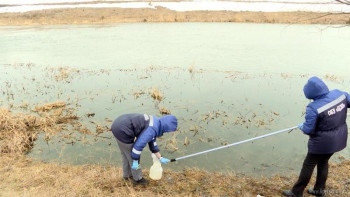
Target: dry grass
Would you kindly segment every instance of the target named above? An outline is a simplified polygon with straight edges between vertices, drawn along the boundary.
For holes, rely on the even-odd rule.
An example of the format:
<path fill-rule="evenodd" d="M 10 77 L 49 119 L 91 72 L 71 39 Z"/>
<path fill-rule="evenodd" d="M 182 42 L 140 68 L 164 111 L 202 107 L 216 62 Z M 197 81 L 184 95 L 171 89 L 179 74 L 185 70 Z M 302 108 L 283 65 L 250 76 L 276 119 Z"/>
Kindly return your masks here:
<path fill-rule="evenodd" d="M 190 67 L 188 69 L 189 73 L 193 74 L 191 73 L 193 73 L 195 69 L 194 70 L 194 65 L 190 65 Z"/>
<path fill-rule="evenodd" d="M 20 112 L 16 113 L 12 112 L 7 109 L 0 109 L 0 153 L 22 154 L 28 152 L 32 147 L 34 142 L 37 138 L 38 132 L 45 132 L 45 138 L 48 139 L 53 135 L 65 129 L 66 124 L 74 124 L 72 123 L 79 118 L 77 116 L 73 115 L 71 110 L 66 108 L 66 104 L 60 100 L 56 102 L 47 104 L 35 107 L 33 114 L 23 113 Z"/>
<path fill-rule="evenodd" d="M 34 161 L 22 156 L 13 157 L 15 156 L 2 155 L 0 158 L 0 196 L 153 196 L 231 196 L 254 197 L 258 194 L 270 197 L 280 196 L 282 189 L 286 189 L 290 188 L 296 179 L 296 176 L 276 176 L 268 178 L 263 177 L 253 178 L 232 173 L 210 173 L 196 169 L 186 169 L 180 172 L 175 172 L 167 170 L 163 173 L 163 178 L 159 181 L 151 181 L 149 185 L 145 187 L 139 186 L 133 186 L 131 182 L 122 180 L 122 170 L 114 166 L 83 165 L 77 166 L 60 165 L 53 163 L 47 163 Z M 348 173 L 350 169 L 350 161 L 345 161 L 338 165 L 332 164 L 330 170 L 328 182 L 328 190 L 338 194 L 329 195 L 333 197 L 350 196 L 349 180 Z M 144 176 L 147 176 L 149 170 L 144 170 Z"/>
<path fill-rule="evenodd" d="M 168 115 L 171 114 L 171 111 L 168 109 L 164 107 L 161 107 L 159 110 L 160 114 L 164 115 Z"/>
<path fill-rule="evenodd" d="M 152 88 L 151 93 L 151 97 L 156 100 L 161 101 L 163 100 L 163 95 L 158 88 Z"/>
<path fill-rule="evenodd" d="M 61 108 L 66 106 L 66 103 L 63 101 L 57 101 L 53 103 L 50 103 L 42 105 L 38 105 L 35 107 L 35 111 L 38 112 L 44 112 L 49 111 L 55 108 L 58 109 L 56 108 Z"/>
<path fill-rule="evenodd" d="M 140 97 L 142 95 L 146 93 L 141 90 L 139 91 L 137 91 L 133 93 L 134 95 L 135 100 L 136 99 Z"/>
<path fill-rule="evenodd" d="M 0 14 L 0 25 L 37 25 L 60 24 L 105 24 L 139 22 L 218 22 L 261 23 L 273 23 L 296 24 L 349 24 L 349 14 L 345 13 L 334 14 L 324 13 L 300 12 L 244 12 L 222 11 L 195 11 L 177 12 L 161 7 L 157 7 L 157 9 L 141 8 L 132 9 L 122 8 L 86 8 L 64 9 L 57 9 L 37 11 L 22 13 L 4 13 Z"/>
<path fill-rule="evenodd" d="M 165 143 L 165 150 L 170 151 L 168 152 L 173 152 L 178 151 L 178 146 L 176 136 L 178 134 L 174 133 L 173 133 L 171 137 L 172 138 L 167 139 Z"/>

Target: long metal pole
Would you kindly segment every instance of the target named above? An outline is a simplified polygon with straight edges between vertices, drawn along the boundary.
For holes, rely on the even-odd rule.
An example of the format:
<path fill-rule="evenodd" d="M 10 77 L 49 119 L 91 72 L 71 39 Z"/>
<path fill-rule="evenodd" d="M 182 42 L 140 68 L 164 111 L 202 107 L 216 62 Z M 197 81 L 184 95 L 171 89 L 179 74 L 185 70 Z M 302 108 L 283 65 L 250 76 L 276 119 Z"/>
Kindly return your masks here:
<path fill-rule="evenodd" d="M 293 127 L 277 131 L 263 135 L 256 137 L 252 138 L 237 142 L 223 146 L 215 148 L 200 152 L 196 153 L 181 157 L 177 158 L 171 159 L 171 162 L 180 160 L 199 155 L 210 152 L 222 149 L 241 144 L 252 141 L 259 139 L 261 139 L 270 136 L 278 134 L 283 132 L 290 131 L 298 127 L 299 126 L 295 126 Z"/>
<path fill-rule="evenodd" d="M 237 142 L 223 146 L 207 150 L 184 156 L 177 158 L 171 159 L 170 161 L 172 162 L 191 157 L 199 155 L 210 152 L 222 149 L 241 144 L 248 142 L 249 142 L 260 139 L 274 135 L 288 131 L 290 131 L 294 129 L 298 128 L 298 126 L 293 126 L 295 127 L 288 128 L 281 130 L 270 133 L 256 137 L 252 138 Z M 347 115 L 348 117 L 350 114 L 349 112 Z"/>

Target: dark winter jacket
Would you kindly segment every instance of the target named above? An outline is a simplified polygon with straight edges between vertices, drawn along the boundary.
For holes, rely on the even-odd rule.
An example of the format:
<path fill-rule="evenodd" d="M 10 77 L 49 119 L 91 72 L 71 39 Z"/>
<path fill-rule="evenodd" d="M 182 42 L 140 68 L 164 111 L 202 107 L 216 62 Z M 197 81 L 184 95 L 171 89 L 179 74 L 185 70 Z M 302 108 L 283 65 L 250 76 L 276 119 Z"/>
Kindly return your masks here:
<path fill-rule="evenodd" d="M 131 153 L 132 159 L 137 160 L 140 158 L 140 155 L 144 147 L 148 144 L 150 149 L 152 153 L 156 153 L 160 151 L 159 150 L 156 141 L 156 137 L 162 136 L 164 132 L 169 132 L 177 130 L 177 121 L 176 117 L 172 115 L 168 115 L 161 118 L 144 114 L 124 114 L 119 117 L 113 122 L 112 127 L 112 131 L 115 137 L 121 142 L 129 144 L 134 143 L 133 149 Z"/>
<path fill-rule="evenodd" d="M 305 121 L 301 129 L 305 134 L 309 135 L 308 148 L 308 153 L 319 154 L 327 154 L 339 151 L 345 148 L 347 142 L 348 128 L 346 122 L 347 114 L 347 110 L 350 106 L 350 97 L 348 93 L 338 90 L 334 90 L 330 91 L 323 81 L 317 77 L 311 77 L 304 87 L 304 93 L 307 99 L 313 99 L 313 102 L 309 103 L 306 109 Z"/>

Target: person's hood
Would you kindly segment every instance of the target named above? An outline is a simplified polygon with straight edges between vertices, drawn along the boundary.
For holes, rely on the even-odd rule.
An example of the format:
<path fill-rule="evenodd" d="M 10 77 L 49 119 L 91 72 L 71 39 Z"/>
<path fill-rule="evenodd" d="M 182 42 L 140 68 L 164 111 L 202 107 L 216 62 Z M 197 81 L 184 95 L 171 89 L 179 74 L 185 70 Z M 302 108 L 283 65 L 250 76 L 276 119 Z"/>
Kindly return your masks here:
<path fill-rule="evenodd" d="M 177 118 L 175 116 L 171 115 L 167 115 L 161 118 L 159 118 L 160 124 L 160 132 L 158 136 L 162 136 L 164 132 L 172 132 L 177 130 Z"/>
<path fill-rule="evenodd" d="M 329 90 L 326 84 L 319 78 L 315 76 L 312 76 L 305 85 L 303 89 L 305 97 L 309 99 L 317 99 L 317 98 L 326 94 L 329 93 Z"/>

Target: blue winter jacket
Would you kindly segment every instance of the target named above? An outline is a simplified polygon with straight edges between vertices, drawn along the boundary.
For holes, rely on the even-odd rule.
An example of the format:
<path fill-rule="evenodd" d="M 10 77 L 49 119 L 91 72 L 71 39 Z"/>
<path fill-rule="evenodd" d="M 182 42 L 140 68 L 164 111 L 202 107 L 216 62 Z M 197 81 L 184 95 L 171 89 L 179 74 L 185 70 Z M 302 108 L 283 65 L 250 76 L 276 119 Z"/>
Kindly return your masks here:
<path fill-rule="evenodd" d="M 161 118 L 144 114 L 124 114 L 119 117 L 113 122 L 112 127 L 112 131 L 115 137 L 121 142 L 129 144 L 134 143 L 133 150 L 132 148 L 131 156 L 133 160 L 139 160 L 142 151 L 144 147 L 148 144 L 150 149 L 152 153 L 156 153 L 160 151 L 159 150 L 156 141 L 156 137 L 162 136 L 164 132 L 171 132 L 177 130 L 177 121 L 176 117 L 172 115 L 168 115 Z"/>
<path fill-rule="evenodd" d="M 308 152 L 314 154 L 327 154 L 339 151 L 346 147 L 348 132 L 348 128 L 346 122 L 347 114 L 347 110 L 350 106 L 350 97 L 348 93 L 338 90 L 334 90 L 330 91 L 323 81 L 317 77 L 311 77 L 304 87 L 304 93 L 307 99 L 313 99 L 313 102 L 307 104 L 305 120 L 301 129 L 305 134 L 309 135 L 308 148 Z"/>

